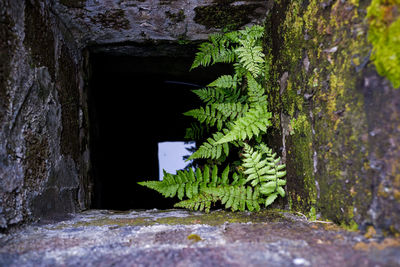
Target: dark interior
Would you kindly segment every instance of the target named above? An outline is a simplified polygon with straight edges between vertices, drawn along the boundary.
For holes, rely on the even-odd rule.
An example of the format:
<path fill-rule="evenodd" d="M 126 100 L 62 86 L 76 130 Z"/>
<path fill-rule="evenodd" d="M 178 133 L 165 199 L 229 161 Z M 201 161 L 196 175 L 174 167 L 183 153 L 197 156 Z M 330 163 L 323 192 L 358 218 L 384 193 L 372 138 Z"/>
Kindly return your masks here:
<path fill-rule="evenodd" d="M 89 98 L 90 139 L 92 170 L 94 185 L 94 191 L 91 208 L 122 210 L 134 209 L 171 208 L 176 200 L 166 199 L 156 192 L 137 185 L 137 181 L 158 180 L 158 153 L 157 148 L 158 142 L 167 141 L 184 141 L 185 130 L 193 120 L 181 114 L 186 111 L 200 106 L 201 102 L 191 90 L 207 84 L 222 74 L 230 73 L 227 65 L 217 66 L 189 71 L 194 55 L 176 57 L 170 56 L 154 56 L 142 57 L 120 56 L 97 53 L 91 55 L 91 76 Z"/>

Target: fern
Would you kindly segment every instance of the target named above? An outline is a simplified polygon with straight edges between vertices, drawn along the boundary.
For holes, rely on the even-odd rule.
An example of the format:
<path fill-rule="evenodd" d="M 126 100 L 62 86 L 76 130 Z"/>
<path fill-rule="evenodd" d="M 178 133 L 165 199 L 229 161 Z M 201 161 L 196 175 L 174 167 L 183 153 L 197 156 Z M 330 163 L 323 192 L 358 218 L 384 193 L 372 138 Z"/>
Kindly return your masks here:
<path fill-rule="evenodd" d="M 209 36 L 209 42 L 202 43 L 199 48 L 199 52 L 196 55 L 193 63 L 191 69 L 196 68 L 200 66 L 204 66 L 205 67 L 217 63 L 232 63 L 235 59 L 235 54 L 234 50 L 230 49 L 230 44 L 229 40 L 225 35 L 217 34 L 213 34 Z"/>
<path fill-rule="evenodd" d="M 205 133 L 209 131 L 208 127 L 203 125 L 199 123 L 191 123 L 191 127 L 187 128 L 186 131 L 185 136 L 184 138 L 188 140 L 197 140 L 202 139 Z"/>
<path fill-rule="evenodd" d="M 204 211 L 208 213 L 210 210 L 212 203 L 217 201 L 218 199 L 211 195 L 203 193 L 204 194 L 199 194 L 195 196 L 192 198 L 178 202 L 178 203 L 174 204 L 174 207 L 180 208 L 184 208 L 192 210 L 197 210 Z"/>
<path fill-rule="evenodd" d="M 248 94 L 247 92 L 248 97 L 248 101 L 251 107 L 256 107 L 259 105 L 267 107 L 267 96 L 265 95 L 265 91 L 261 84 L 258 83 L 249 72 L 246 76 L 247 77 L 248 87 Z"/>
<path fill-rule="evenodd" d="M 216 79 L 216 80 L 209 84 L 209 86 L 213 87 L 224 88 L 236 88 L 237 86 L 238 81 L 236 76 L 227 75 L 223 75 Z"/>
<path fill-rule="evenodd" d="M 235 51 L 238 55 L 239 61 L 239 63 L 243 65 L 243 67 L 249 71 L 254 77 L 258 77 L 261 73 L 263 68 L 264 60 L 265 56 L 262 51 L 262 47 L 258 45 L 255 45 L 255 41 L 253 40 L 240 40 L 240 42 L 241 46 L 236 49 Z"/>
<path fill-rule="evenodd" d="M 218 140 L 220 140 L 223 136 L 224 135 L 220 132 L 216 132 L 218 133 L 214 133 L 212 139 L 211 137 L 207 139 L 207 142 L 205 142 L 200 146 L 198 150 L 191 155 L 188 159 L 189 160 L 197 159 L 200 158 L 204 158 L 219 159 L 222 155 L 228 156 L 229 154 L 229 146 L 227 143 L 223 144 L 217 144 Z"/>
<path fill-rule="evenodd" d="M 285 164 L 279 165 L 280 158 L 275 158 L 277 154 L 270 154 L 269 151 L 254 151 L 254 149 L 247 144 L 244 144 L 244 148 L 245 152 L 243 155 L 244 157 L 242 166 L 246 169 L 244 172 L 247 176 L 246 183 L 251 181 L 251 185 L 254 186 L 267 181 L 274 181 L 277 183 L 286 183 L 278 179 L 285 176 L 286 172 L 281 170 L 285 169 Z M 266 148 L 265 144 L 261 144 Z M 262 156 L 266 156 L 265 158 Z"/>
<path fill-rule="evenodd" d="M 225 186 L 214 188 L 208 188 L 203 191 L 206 193 L 214 197 L 214 199 L 220 200 L 222 205 L 224 205 L 226 209 L 230 209 L 233 211 L 239 210 L 244 212 L 246 209 L 250 211 L 259 211 L 260 209 L 259 202 L 260 198 L 259 189 L 248 186 L 247 187 L 242 185 L 236 186 L 228 185 L 230 186 Z"/>
<path fill-rule="evenodd" d="M 223 103 L 225 99 L 225 92 L 222 90 L 217 90 L 214 88 L 204 88 L 200 89 L 192 90 L 192 92 L 196 94 L 201 100 L 207 104 L 219 103 Z"/>
<path fill-rule="evenodd" d="M 269 120 L 271 117 L 271 113 L 263 106 L 259 105 L 254 108 L 250 109 L 245 113 L 243 117 L 239 118 L 235 121 L 233 123 L 229 132 L 225 136 L 218 140 L 216 144 L 220 144 L 228 142 L 250 139 L 254 136 L 258 136 L 260 132 L 266 132 L 267 128 L 270 124 Z"/>
<path fill-rule="evenodd" d="M 187 129 L 186 137 L 192 140 L 200 140 L 204 142 L 198 148 L 187 160 L 203 160 L 196 163 L 206 161 L 211 167 L 205 165 L 202 169 L 179 171 L 175 175 L 164 172 L 164 179 L 160 181 L 150 181 L 138 183 L 157 191 L 166 197 L 175 197 L 181 201 L 174 205 L 178 207 L 209 212 L 215 203 L 220 203 L 225 208 L 234 211 L 259 211 L 262 206 L 268 207 L 280 196 L 286 196 L 284 188 L 286 181 L 283 177 L 286 175 L 285 166 L 277 155 L 262 142 L 270 122 L 272 115 L 267 109 L 268 104 L 266 92 L 264 88 L 265 80 L 264 70 L 269 67 L 265 61 L 261 42 L 264 32 L 264 28 L 260 26 L 252 26 L 239 31 L 210 35 L 208 41 L 200 45 L 191 68 L 204 67 L 221 62 L 233 64 L 234 73 L 230 75 L 222 75 L 209 84 L 206 88 L 192 90 L 203 102 L 204 106 L 187 111 L 184 115 L 194 117 L 198 122 Z M 226 165 L 225 161 L 233 159 L 232 170 L 228 165 L 220 175 L 217 165 Z M 204 134 L 215 128 L 217 131 L 204 141 Z M 236 151 L 243 152 L 238 160 L 233 160 Z"/>
<path fill-rule="evenodd" d="M 231 103 L 224 103 L 216 104 L 215 107 L 218 111 L 222 113 L 222 114 L 225 118 L 229 118 L 229 120 L 233 120 L 239 117 L 242 117 L 248 111 L 249 107 L 247 104 L 242 104 L 239 102 L 235 102 Z"/>
<path fill-rule="evenodd" d="M 205 123 L 210 126 L 215 126 L 213 125 L 217 124 L 218 131 L 222 129 L 223 123 L 226 119 L 226 117 L 220 112 L 216 109 L 214 105 L 207 105 L 205 108 L 201 107 L 197 109 L 194 109 L 184 113 L 184 115 L 189 116 L 191 116 L 195 118 L 201 123 Z"/>

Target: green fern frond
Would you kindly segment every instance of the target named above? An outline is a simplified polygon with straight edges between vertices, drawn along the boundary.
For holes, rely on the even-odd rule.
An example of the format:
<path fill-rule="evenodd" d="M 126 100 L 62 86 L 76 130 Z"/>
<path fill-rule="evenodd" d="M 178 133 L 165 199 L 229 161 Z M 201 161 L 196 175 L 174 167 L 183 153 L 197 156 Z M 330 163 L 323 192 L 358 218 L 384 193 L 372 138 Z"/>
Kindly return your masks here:
<path fill-rule="evenodd" d="M 275 174 L 275 172 L 268 163 L 267 159 L 262 159 L 262 154 L 257 151 L 253 151 L 255 150 L 246 143 L 244 147 L 245 152 L 243 155 L 244 157 L 242 166 L 245 168 L 244 174 L 247 176 L 246 183 L 250 181 L 252 186 L 255 186 L 263 182 L 267 175 L 271 175 Z"/>
<path fill-rule="evenodd" d="M 265 91 L 261 84 L 258 83 L 249 72 L 246 76 L 247 78 L 248 90 L 247 95 L 248 93 L 248 103 L 249 101 L 251 107 L 255 107 L 257 105 L 263 105 L 267 106 L 267 95 L 265 95 Z"/>
<path fill-rule="evenodd" d="M 241 185 L 237 186 L 228 185 L 230 186 L 225 186 L 209 188 L 203 189 L 206 194 L 214 196 L 216 200 L 217 199 L 221 201 L 221 204 L 225 205 L 225 208 L 234 211 L 240 210 L 241 211 L 245 211 L 246 209 L 250 211 L 259 211 L 260 207 L 258 203 L 259 201 L 259 189 L 257 188 L 254 189 L 250 186 L 246 186 Z"/>
<path fill-rule="evenodd" d="M 218 167 L 214 165 L 210 177 L 210 168 L 205 164 L 203 172 L 198 167 L 195 172 L 190 168 L 187 170 L 181 170 L 177 171 L 177 174 L 171 174 L 164 171 L 164 176 L 162 181 L 151 181 L 137 182 L 141 185 L 149 188 L 155 190 L 160 193 L 165 197 L 173 197 L 177 196 L 181 200 L 185 197 L 190 199 L 202 192 L 204 188 L 211 187 L 215 187 L 219 185 L 226 185 L 228 182 L 229 166 L 225 168 L 223 172 L 221 177 L 218 176 Z"/>
<path fill-rule="evenodd" d="M 228 32 L 224 34 L 224 35 L 228 41 L 232 44 L 236 44 L 239 43 L 240 38 L 241 40 L 242 34 L 238 31 L 230 31 L 232 32 Z"/>
<path fill-rule="evenodd" d="M 149 181 L 139 182 L 140 185 L 145 186 L 151 189 L 155 190 L 160 193 L 165 197 L 174 197 L 177 195 L 179 199 L 183 199 L 186 186 L 186 183 L 192 182 L 192 175 L 186 175 L 186 172 L 178 171 L 177 175 L 173 175 L 164 171 L 164 176 L 162 181 Z"/>
<path fill-rule="evenodd" d="M 212 55 L 216 54 L 218 50 L 217 46 L 216 48 L 212 43 L 205 43 L 207 42 L 200 44 L 199 48 L 199 52 L 197 52 L 193 63 L 190 69 L 191 70 L 200 66 L 207 66 L 211 64 L 212 60 Z"/>
<path fill-rule="evenodd" d="M 236 119 L 237 118 L 241 117 L 248 111 L 249 107 L 247 104 L 242 104 L 239 102 L 233 102 L 231 103 L 224 103 L 216 104 L 215 107 L 218 111 L 222 113 L 223 117 L 228 118 L 232 121 Z"/>
<path fill-rule="evenodd" d="M 192 90 L 204 103 L 208 104 L 219 103 L 223 103 L 225 99 L 225 92 L 222 90 L 217 89 L 219 88 L 204 88 L 200 89 Z"/>
<path fill-rule="evenodd" d="M 223 103 L 230 102 L 243 102 L 248 97 L 241 96 L 241 94 L 240 89 L 236 87 L 232 88 L 210 87 L 212 88 L 204 88 L 200 89 L 192 90 L 205 104 Z"/>
<path fill-rule="evenodd" d="M 222 75 L 214 81 L 207 86 L 213 87 L 224 88 L 236 88 L 237 86 L 238 80 L 237 82 L 237 77 L 229 75 Z"/>
<path fill-rule="evenodd" d="M 276 158 L 276 153 L 272 154 L 270 153 L 271 151 L 267 148 L 265 144 L 259 145 L 266 149 L 257 151 L 247 144 L 244 144 L 244 149 L 245 153 L 243 155 L 244 157 L 242 166 L 245 168 L 244 174 L 248 175 L 247 176 L 246 182 L 251 182 L 252 187 L 262 183 L 267 182 L 266 184 L 262 184 L 262 190 L 264 194 L 268 194 L 274 192 L 277 187 L 280 186 L 285 185 L 286 181 L 281 179 L 286 175 L 285 166 L 284 164 L 279 164 L 280 158 Z M 273 187 L 274 191 L 269 192 Z M 263 152 L 266 150 L 267 154 Z M 271 186 L 275 183 L 274 187 Z"/>
<path fill-rule="evenodd" d="M 254 108 L 249 109 L 244 115 L 243 117 L 239 118 L 234 122 L 232 127 L 230 127 L 230 131 L 215 144 L 223 144 L 221 143 L 250 139 L 254 136 L 258 136 L 260 132 L 265 132 L 267 128 L 270 124 L 271 113 L 267 111 L 266 107 L 259 105 Z"/>
<path fill-rule="evenodd" d="M 199 123 L 191 123 L 191 126 L 188 128 L 186 128 L 185 139 L 188 140 L 198 140 L 202 138 L 203 138 L 204 134 L 209 130 L 207 126 Z"/>
<path fill-rule="evenodd" d="M 213 125 L 217 124 L 217 129 L 221 131 L 224 121 L 225 123 L 226 118 L 223 114 L 223 113 L 217 110 L 215 106 L 216 105 L 206 105 L 205 108 L 201 107 L 200 108 L 191 110 L 184 113 L 185 116 L 191 116 L 198 120 L 200 123 L 204 123 L 210 126 L 215 126 Z"/>
<path fill-rule="evenodd" d="M 265 56 L 262 51 L 262 47 L 259 45 L 255 45 L 255 40 L 240 40 L 240 45 L 235 51 L 237 54 L 240 64 L 242 64 L 244 68 L 248 70 L 254 77 L 258 77 L 262 72 L 264 65 L 264 60 Z"/>
<path fill-rule="evenodd" d="M 191 67 L 191 70 L 200 66 L 204 66 L 205 67 L 217 63 L 231 63 L 235 61 L 236 57 L 235 50 L 230 47 L 230 43 L 228 38 L 221 34 L 213 34 L 209 36 L 209 41 L 202 43 L 199 47 L 199 52 L 196 53 L 195 59 Z"/>
<path fill-rule="evenodd" d="M 266 200 L 265 203 L 265 205 L 266 207 L 272 204 L 278 196 L 278 193 L 274 193 L 270 195 L 269 195 Z"/>
<path fill-rule="evenodd" d="M 184 200 L 174 204 L 174 207 L 179 208 L 183 208 L 193 210 L 205 211 L 207 213 L 211 212 L 210 211 L 211 205 L 218 200 L 215 196 L 203 193 L 197 195 L 190 199 Z"/>
<path fill-rule="evenodd" d="M 247 27 L 244 29 L 239 31 L 239 34 L 246 39 L 253 40 L 261 40 L 262 36 L 263 37 L 265 29 L 263 26 L 257 25 L 255 25 L 251 27 Z"/>
<path fill-rule="evenodd" d="M 217 141 L 221 139 L 222 136 L 223 138 L 223 133 L 219 132 L 213 134 L 212 139 L 211 137 L 207 139 L 207 142 L 205 142 L 200 146 L 198 150 L 191 155 L 188 159 L 189 160 L 204 158 L 219 159 L 222 155 L 228 156 L 229 154 L 229 146 L 227 143 L 221 144 L 217 144 Z"/>

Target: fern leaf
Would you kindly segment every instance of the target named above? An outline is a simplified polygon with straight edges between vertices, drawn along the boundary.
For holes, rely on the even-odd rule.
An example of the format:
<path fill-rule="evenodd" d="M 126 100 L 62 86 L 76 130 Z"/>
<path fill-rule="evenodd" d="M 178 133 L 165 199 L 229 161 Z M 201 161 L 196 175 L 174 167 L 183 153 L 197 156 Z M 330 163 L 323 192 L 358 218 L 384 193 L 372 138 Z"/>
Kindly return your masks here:
<path fill-rule="evenodd" d="M 176 195 L 179 188 L 181 184 L 181 179 L 175 179 L 175 176 L 171 174 L 167 173 L 164 172 L 164 177 L 162 181 L 149 181 L 139 182 L 140 185 L 145 186 L 149 188 L 157 191 L 163 195 L 165 197 L 173 197 Z"/>
<path fill-rule="evenodd" d="M 266 200 L 265 205 L 266 207 L 270 205 L 274 202 L 278 195 L 278 193 L 274 193 L 274 194 L 269 195 Z"/>
<path fill-rule="evenodd" d="M 224 170 L 222 173 L 221 178 L 221 184 L 223 185 L 227 185 L 228 183 L 229 175 L 228 177 L 229 173 L 229 164 Z"/>
<path fill-rule="evenodd" d="M 222 116 L 226 118 L 229 118 L 229 120 L 234 120 L 239 117 L 243 117 L 244 114 L 248 111 L 249 107 L 247 104 L 242 104 L 239 102 L 232 102 L 230 103 L 225 103 L 215 104 L 215 108 L 220 112 L 221 112 Z"/>
<path fill-rule="evenodd" d="M 258 25 L 254 25 L 251 27 L 247 27 L 244 29 L 239 31 L 239 34 L 243 36 L 247 39 L 255 40 L 255 41 L 259 40 L 263 37 L 264 33 L 265 30 L 263 26 Z"/>
<path fill-rule="evenodd" d="M 206 164 L 203 173 L 198 167 L 195 174 L 191 168 L 185 171 L 181 170 L 177 171 L 177 174 L 173 175 L 164 171 L 164 176 L 162 181 L 150 181 L 138 182 L 139 185 L 145 186 L 151 189 L 155 190 L 160 193 L 165 197 L 173 197 L 177 196 L 181 200 L 185 197 L 192 198 L 200 192 L 202 187 L 207 187 L 209 180 L 209 168 Z M 220 181 L 217 179 L 216 184 Z M 213 171 L 217 172 L 218 170 Z"/>
<path fill-rule="evenodd" d="M 240 185 L 234 186 L 231 185 L 227 186 L 223 186 L 215 188 L 210 188 L 204 189 L 204 193 L 214 196 L 214 199 L 220 200 L 223 205 L 225 205 L 225 208 L 228 209 L 230 208 L 233 212 L 238 210 L 243 211 L 247 209 L 251 211 L 256 210 L 258 211 L 260 208 L 258 204 L 259 199 L 259 195 L 256 189 L 254 192 L 252 188 L 253 187 Z"/>
<path fill-rule="evenodd" d="M 270 167 L 267 160 L 262 160 L 262 154 L 257 151 L 254 151 L 253 148 L 246 144 L 244 145 L 245 152 L 243 155 L 244 157 L 242 166 L 245 168 L 244 174 L 248 175 L 247 176 L 246 183 L 250 181 L 252 186 L 255 186 L 261 183 L 266 174 L 270 171 Z"/>
<path fill-rule="evenodd" d="M 271 117 L 271 113 L 267 111 L 266 107 L 258 105 L 254 108 L 250 109 L 245 113 L 243 117 L 237 119 L 233 124 L 230 130 L 226 135 L 216 142 L 216 144 L 220 144 L 228 142 L 237 141 L 242 141 L 246 139 L 250 139 L 254 136 L 258 136 L 259 132 L 265 132 L 267 128 L 270 124 L 269 120 Z"/>
<path fill-rule="evenodd" d="M 201 100 L 207 104 L 218 103 L 223 103 L 225 98 L 225 92 L 216 88 L 203 88 L 201 89 L 192 90 Z"/>
<path fill-rule="evenodd" d="M 255 41 L 253 40 L 240 40 L 240 42 L 241 46 L 236 49 L 235 51 L 238 55 L 239 63 L 255 77 L 258 77 L 262 72 L 264 64 L 264 60 L 265 56 L 262 51 L 262 47 L 259 45 L 255 45 Z"/>
<path fill-rule="evenodd" d="M 264 88 L 256 81 L 250 73 L 247 73 L 246 78 L 247 76 L 248 88 L 248 97 L 249 95 L 248 102 L 249 102 L 251 107 L 254 107 L 258 105 L 263 105 L 267 106 L 267 96 L 264 94 L 265 92 Z"/>
<path fill-rule="evenodd" d="M 222 129 L 224 121 L 226 120 L 226 117 L 220 112 L 215 108 L 215 105 L 206 105 L 206 107 L 205 108 L 201 107 L 197 109 L 193 109 L 184 113 L 185 116 L 191 116 L 198 120 L 200 123 L 204 123 L 210 126 L 215 126 L 213 125 L 217 124 L 217 129 L 220 130 Z"/>
<path fill-rule="evenodd" d="M 208 66 L 217 63 L 231 63 L 235 61 L 236 57 L 235 50 L 230 47 L 230 43 L 228 38 L 223 35 L 219 34 L 211 34 L 209 38 L 208 42 L 204 42 L 199 46 L 199 50 L 196 54 L 195 58 L 190 70 L 191 70 L 200 66 Z"/>
<path fill-rule="evenodd" d="M 197 210 L 204 211 L 207 213 L 209 212 L 211 207 L 212 203 L 217 201 L 217 199 L 212 195 L 207 194 L 203 193 L 204 194 L 199 194 L 190 199 L 184 200 L 179 202 L 174 205 L 174 207 L 180 208 L 184 208 L 192 210 Z"/>
<path fill-rule="evenodd" d="M 209 131 L 207 125 L 203 125 L 199 123 L 191 123 L 191 126 L 188 128 L 186 128 L 185 139 L 190 140 L 197 140 L 202 139 L 205 133 Z"/>
<path fill-rule="evenodd" d="M 227 144 L 217 144 L 217 141 L 224 135 L 220 132 L 216 132 L 218 133 L 213 134 L 213 137 L 207 139 L 207 142 L 203 143 L 196 152 L 195 152 L 186 160 L 191 160 L 201 158 L 205 158 L 218 159 L 222 156 L 228 156 L 229 154 L 229 145 Z"/>
<path fill-rule="evenodd" d="M 213 87 L 224 88 L 236 88 L 237 84 L 237 82 L 236 77 L 234 77 L 230 75 L 222 75 L 214 81 L 207 86 Z"/>

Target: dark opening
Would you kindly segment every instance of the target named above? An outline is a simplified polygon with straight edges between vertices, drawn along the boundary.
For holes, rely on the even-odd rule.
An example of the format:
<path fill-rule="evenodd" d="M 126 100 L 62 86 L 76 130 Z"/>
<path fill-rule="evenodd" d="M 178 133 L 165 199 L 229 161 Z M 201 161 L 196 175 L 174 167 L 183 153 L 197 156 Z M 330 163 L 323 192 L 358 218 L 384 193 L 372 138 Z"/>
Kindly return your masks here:
<path fill-rule="evenodd" d="M 156 192 L 137 185 L 137 181 L 152 180 L 158 180 L 159 175 L 157 146 L 159 142 L 168 141 L 183 141 L 186 129 L 193 120 L 181 114 L 187 110 L 198 107 L 201 103 L 197 96 L 190 91 L 198 85 L 203 86 L 212 81 L 220 75 L 229 71 L 227 66 L 218 66 L 211 68 L 202 68 L 188 72 L 194 57 L 194 53 L 183 56 L 176 57 L 172 55 L 162 56 L 149 56 L 145 57 L 113 55 L 102 53 L 94 53 L 90 56 L 92 73 L 90 84 L 89 100 L 90 140 L 92 171 L 94 186 L 94 192 L 92 202 L 92 208 L 123 210 L 132 209 L 171 208 L 176 200 L 166 199 Z"/>

